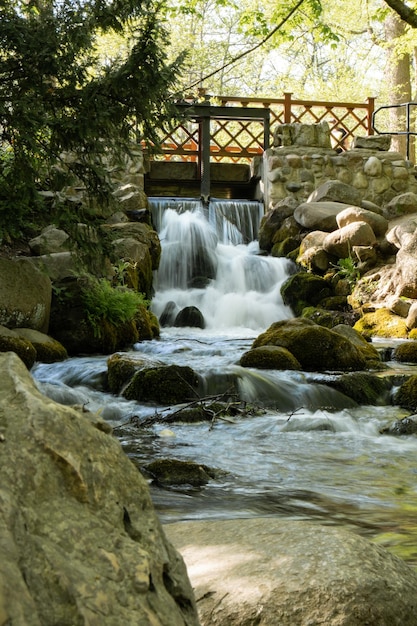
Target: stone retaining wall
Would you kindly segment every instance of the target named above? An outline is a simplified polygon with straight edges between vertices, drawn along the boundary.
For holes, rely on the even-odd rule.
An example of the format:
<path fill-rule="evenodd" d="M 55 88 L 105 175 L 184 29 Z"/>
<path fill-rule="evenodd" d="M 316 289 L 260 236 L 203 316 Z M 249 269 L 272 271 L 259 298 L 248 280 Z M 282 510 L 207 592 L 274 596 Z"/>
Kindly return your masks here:
<path fill-rule="evenodd" d="M 299 202 L 305 201 L 315 189 L 328 180 L 338 180 L 354 187 L 361 193 L 361 199 L 382 206 L 399 194 L 407 192 L 417 192 L 416 172 L 413 164 L 397 152 L 389 151 L 391 136 L 357 137 L 349 151 L 339 153 L 332 149 L 330 141 L 330 129 L 326 121 L 316 125 L 296 124 L 286 124 L 277 126 L 274 135 L 273 147 L 265 151 L 264 160 L 265 210 L 270 209 L 279 201 L 291 195 Z"/>

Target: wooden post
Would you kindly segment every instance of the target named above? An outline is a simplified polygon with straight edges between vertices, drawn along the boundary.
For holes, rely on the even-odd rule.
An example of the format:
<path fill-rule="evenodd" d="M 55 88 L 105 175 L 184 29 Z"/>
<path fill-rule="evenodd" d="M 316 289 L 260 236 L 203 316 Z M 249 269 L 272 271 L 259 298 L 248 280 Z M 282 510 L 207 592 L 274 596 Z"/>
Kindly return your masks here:
<path fill-rule="evenodd" d="M 375 97 L 368 97 L 367 119 L 367 131 L 368 135 L 372 135 L 374 134 L 374 130 L 372 126 L 372 118 L 375 108 Z"/>
<path fill-rule="evenodd" d="M 284 123 L 291 123 L 291 101 L 292 93 L 290 92 L 285 92 L 284 95 Z"/>

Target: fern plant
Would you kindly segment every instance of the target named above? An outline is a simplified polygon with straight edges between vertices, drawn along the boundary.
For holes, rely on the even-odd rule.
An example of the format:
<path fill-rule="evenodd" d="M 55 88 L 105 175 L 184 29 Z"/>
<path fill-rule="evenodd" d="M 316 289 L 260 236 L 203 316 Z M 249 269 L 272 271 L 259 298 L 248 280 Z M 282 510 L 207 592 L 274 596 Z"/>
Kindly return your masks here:
<path fill-rule="evenodd" d="M 82 302 L 87 314 L 88 319 L 92 327 L 96 338 L 101 336 L 103 322 L 116 326 L 132 321 L 135 317 L 139 308 L 149 304 L 142 294 L 126 288 L 120 287 L 113 287 L 106 279 L 89 280 L 82 290 Z"/>

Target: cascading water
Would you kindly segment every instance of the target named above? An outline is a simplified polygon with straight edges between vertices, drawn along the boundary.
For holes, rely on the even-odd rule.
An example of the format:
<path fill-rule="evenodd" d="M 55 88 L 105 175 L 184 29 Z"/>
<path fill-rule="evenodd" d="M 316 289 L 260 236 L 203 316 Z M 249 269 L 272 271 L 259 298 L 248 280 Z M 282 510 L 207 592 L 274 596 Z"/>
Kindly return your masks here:
<path fill-rule="evenodd" d="M 153 221 L 159 232 L 163 249 L 160 269 L 155 279 L 156 292 L 151 306 L 157 315 L 165 318 L 168 325 L 162 327 L 160 340 L 137 343 L 134 349 L 168 364 L 189 365 L 202 377 L 205 395 L 222 393 L 233 380 L 242 400 L 266 407 L 262 415 L 246 416 L 227 422 L 185 424 L 173 421 L 167 428 L 152 417 L 167 415 L 171 407 L 140 404 L 109 393 L 106 387 L 107 356 L 83 357 L 52 364 L 36 364 L 32 374 L 43 393 L 64 404 L 81 404 L 110 422 L 127 453 L 140 467 L 157 458 L 175 458 L 220 468 L 225 474 L 200 490 L 184 487 L 168 490 L 152 487 L 152 497 L 163 520 L 271 515 L 289 518 L 317 520 L 321 523 L 345 525 L 378 540 L 417 565 L 417 530 L 415 522 L 415 485 L 417 441 L 414 437 L 396 438 L 380 434 L 381 427 L 405 414 L 399 407 L 388 405 L 375 407 L 357 406 L 345 396 L 323 384 L 325 377 L 301 372 L 252 370 L 238 366 L 240 357 L 250 346 L 253 339 L 273 322 L 291 317 L 291 312 L 282 302 L 279 288 L 292 268 L 290 261 L 260 255 L 255 239 L 261 214 L 259 203 L 224 203 L 216 200 L 206 207 L 194 200 L 153 199 Z M 199 308 L 205 327 L 175 327 L 177 314 L 186 307 Z"/>
<path fill-rule="evenodd" d="M 160 266 L 155 283 L 156 292 L 152 305 L 155 314 L 160 318 L 169 310 L 167 325 L 175 325 L 175 315 L 186 307 L 197 307 L 202 314 L 206 329 L 242 329 L 261 330 L 269 326 L 272 322 L 291 317 L 291 310 L 283 304 L 280 294 L 280 288 L 292 265 L 288 260 L 259 255 L 258 243 L 253 239 L 258 230 L 261 212 L 260 204 L 256 202 L 229 202 L 217 201 L 211 202 L 207 210 L 197 201 L 192 204 L 175 206 L 170 200 L 165 200 L 165 209 L 161 215 L 162 203 L 159 199 L 153 206 L 154 223 L 161 223 L 160 237 L 163 251 Z M 183 211 L 184 205 L 189 209 Z"/>

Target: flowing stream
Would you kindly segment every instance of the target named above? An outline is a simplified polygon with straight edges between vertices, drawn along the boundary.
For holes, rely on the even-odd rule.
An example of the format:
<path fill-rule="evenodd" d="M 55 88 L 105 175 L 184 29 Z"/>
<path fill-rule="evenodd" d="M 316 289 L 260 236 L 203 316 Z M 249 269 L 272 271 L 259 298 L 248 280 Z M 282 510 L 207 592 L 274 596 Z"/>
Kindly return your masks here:
<path fill-rule="evenodd" d="M 261 414 L 190 424 L 175 422 L 167 425 L 148 418 L 167 415 L 173 407 L 141 405 L 106 392 L 106 356 L 81 357 L 54 364 L 35 364 L 33 375 L 43 393 L 64 404 L 84 404 L 111 423 L 127 454 L 140 467 L 159 457 L 192 461 L 222 470 L 218 477 L 202 487 L 161 488 L 151 485 L 153 499 L 162 521 L 268 516 L 313 520 L 322 524 L 343 525 L 372 538 L 417 566 L 417 438 L 380 435 L 380 429 L 407 413 L 383 397 L 379 406 L 357 406 L 353 401 L 324 384 L 327 375 L 289 371 L 250 370 L 237 365 L 242 354 L 249 348 L 254 338 L 275 321 L 292 317 L 291 311 L 281 301 L 280 286 L 294 268 L 288 260 L 259 255 L 255 238 L 263 208 L 257 203 L 211 201 L 208 210 L 195 201 L 153 200 L 153 218 L 163 246 L 161 265 L 155 280 L 156 291 L 152 306 L 158 318 L 167 313 L 168 326 L 162 327 L 160 340 L 138 343 L 133 350 L 155 357 L 168 364 L 189 365 L 203 377 L 205 395 L 224 393 L 234 383 L 242 400 L 262 408 Z M 175 316 L 185 307 L 197 307 L 205 320 L 205 328 L 176 327 Z"/>

